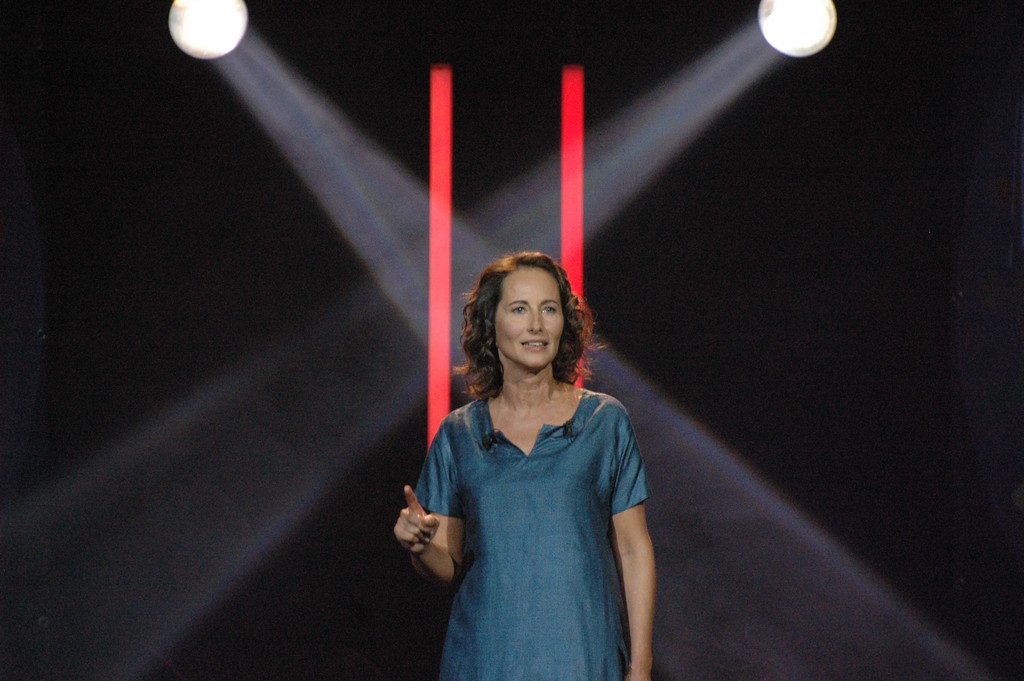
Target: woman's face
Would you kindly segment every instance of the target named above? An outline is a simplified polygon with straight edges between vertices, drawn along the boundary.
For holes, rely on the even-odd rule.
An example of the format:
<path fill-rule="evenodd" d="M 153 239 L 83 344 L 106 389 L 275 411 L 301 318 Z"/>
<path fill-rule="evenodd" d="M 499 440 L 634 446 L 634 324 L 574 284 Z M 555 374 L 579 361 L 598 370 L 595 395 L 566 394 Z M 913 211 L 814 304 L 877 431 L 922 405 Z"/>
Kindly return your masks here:
<path fill-rule="evenodd" d="M 505 380 L 536 373 L 549 369 L 557 353 L 564 323 L 558 285 L 553 276 L 543 269 L 528 267 L 516 270 L 506 276 L 502 284 L 502 294 L 495 313 L 495 330 L 496 342 Z"/>

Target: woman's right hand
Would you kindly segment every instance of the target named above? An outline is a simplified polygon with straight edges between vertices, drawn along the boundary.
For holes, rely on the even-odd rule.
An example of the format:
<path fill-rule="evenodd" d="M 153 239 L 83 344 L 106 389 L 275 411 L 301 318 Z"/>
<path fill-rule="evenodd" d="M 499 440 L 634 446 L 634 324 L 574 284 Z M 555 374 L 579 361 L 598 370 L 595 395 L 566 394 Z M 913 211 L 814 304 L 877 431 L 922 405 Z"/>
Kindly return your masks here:
<path fill-rule="evenodd" d="M 404 548 L 412 554 L 419 555 L 426 550 L 438 529 L 441 520 L 435 515 L 427 513 L 418 500 L 413 489 L 408 485 L 404 485 L 404 492 L 407 505 L 400 513 L 394 528 L 395 537 Z"/>

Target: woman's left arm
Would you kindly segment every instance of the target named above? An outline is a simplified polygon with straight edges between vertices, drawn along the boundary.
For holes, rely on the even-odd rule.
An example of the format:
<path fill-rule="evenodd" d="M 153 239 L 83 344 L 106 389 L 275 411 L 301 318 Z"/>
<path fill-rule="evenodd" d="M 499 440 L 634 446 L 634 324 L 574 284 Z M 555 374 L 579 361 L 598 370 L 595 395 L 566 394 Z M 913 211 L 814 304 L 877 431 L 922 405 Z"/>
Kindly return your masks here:
<path fill-rule="evenodd" d="M 648 531 L 644 506 L 642 503 L 612 516 L 612 539 L 626 603 L 631 650 L 630 667 L 624 681 L 649 681 L 653 662 L 652 637 L 655 590 L 655 564 L 653 547 Z"/>

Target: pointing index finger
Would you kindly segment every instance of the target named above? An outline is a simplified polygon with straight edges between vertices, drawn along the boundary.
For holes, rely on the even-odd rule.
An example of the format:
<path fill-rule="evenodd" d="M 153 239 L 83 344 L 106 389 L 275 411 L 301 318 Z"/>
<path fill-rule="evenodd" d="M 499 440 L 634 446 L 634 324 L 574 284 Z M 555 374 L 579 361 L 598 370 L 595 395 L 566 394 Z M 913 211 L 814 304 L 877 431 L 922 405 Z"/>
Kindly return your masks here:
<path fill-rule="evenodd" d="M 420 503 L 414 491 L 411 486 L 405 484 L 404 490 L 407 506 L 414 512 L 418 514 L 422 517 L 426 517 L 428 515 Z"/>

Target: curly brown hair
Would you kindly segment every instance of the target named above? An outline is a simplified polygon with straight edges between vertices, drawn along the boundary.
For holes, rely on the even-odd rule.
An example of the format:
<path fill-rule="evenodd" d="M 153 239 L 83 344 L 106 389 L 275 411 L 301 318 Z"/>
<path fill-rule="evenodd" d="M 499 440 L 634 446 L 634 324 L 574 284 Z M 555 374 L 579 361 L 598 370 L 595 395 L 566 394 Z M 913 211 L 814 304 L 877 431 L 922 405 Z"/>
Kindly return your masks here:
<path fill-rule="evenodd" d="M 479 399 L 488 399 L 500 395 L 503 382 L 503 371 L 497 348 L 495 330 L 495 313 L 502 294 L 502 286 L 506 275 L 523 268 L 538 268 L 550 273 L 558 285 L 563 316 L 565 320 L 557 354 L 552 363 L 554 378 L 561 382 L 573 384 L 579 377 L 589 376 L 587 353 L 592 347 L 594 321 L 592 313 L 583 298 L 572 292 L 565 269 L 548 255 L 540 252 L 517 252 L 498 258 L 483 269 L 474 286 L 466 295 L 468 302 L 464 305 L 461 343 L 467 362 L 456 368 L 456 372 L 465 376 L 468 393 Z"/>

